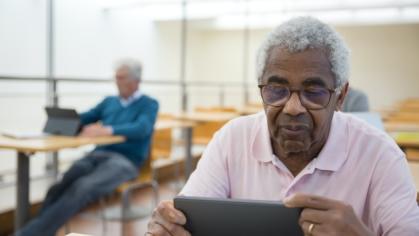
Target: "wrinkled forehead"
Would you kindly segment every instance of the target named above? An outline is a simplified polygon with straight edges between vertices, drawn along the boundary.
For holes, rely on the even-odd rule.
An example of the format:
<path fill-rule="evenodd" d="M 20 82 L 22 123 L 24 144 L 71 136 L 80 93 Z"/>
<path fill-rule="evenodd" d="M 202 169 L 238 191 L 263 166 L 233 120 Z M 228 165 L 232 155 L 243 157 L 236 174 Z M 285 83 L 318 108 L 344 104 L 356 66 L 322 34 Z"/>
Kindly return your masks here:
<path fill-rule="evenodd" d="M 319 49 L 308 49 L 296 52 L 291 52 L 285 48 L 275 47 L 271 49 L 266 62 L 265 70 L 262 77 L 262 82 L 266 83 L 269 78 L 273 76 L 280 77 L 284 79 L 293 79 L 296 77 L 303 79 L 307 77 L 319 78 L 325 81 L 326 84 L 334 85 L 335 81 L 333 73 L 331 69 L 331 64 L 326 54 L 325 50 Z"/>

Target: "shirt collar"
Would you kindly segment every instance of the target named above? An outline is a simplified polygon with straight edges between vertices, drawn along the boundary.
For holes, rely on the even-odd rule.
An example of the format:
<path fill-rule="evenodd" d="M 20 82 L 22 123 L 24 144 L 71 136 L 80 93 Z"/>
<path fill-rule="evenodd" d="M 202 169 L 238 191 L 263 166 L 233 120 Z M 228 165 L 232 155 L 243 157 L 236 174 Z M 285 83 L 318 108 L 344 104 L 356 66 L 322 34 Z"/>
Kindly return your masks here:
<path fill-rule="evenodd" d="M 314 168 L 322 170 L 337 171 L 343 164 L 346 160 L 348 155 L 347 144 L 347 137 L 348 133 L 343 116 L 345 116 L 340 112 L 335 112 L 332 119 L 331 129 L 330 130 L 328 139 L 317 157 L 314 161 Z M 253 128 L 254 130 L 252 140 L 252 145 L 251 149 L 252 155 L 256 160 L 263 162 L 273 162 L 276 157 L 273 154 L 267 122 L 266 116 L 265 114 L 261 115 Z"/>
<path fill-rule="evenodd" d="M 257 160 L 263 162 L 269 162 L 273 161 L 274 156 L 271 144 L 266 115 L 263 111 L 259 113 L 257 120 L 254 125 L 253 128 L 253 132 L 250 132 L 254 135 L 251 138 L 251 142 L 252 146 L 251 148 L 252 156 Z"/>
<path fill-rule="evenodd" d="M 125 99 L 121 97 L 120 96 L 120 101 L 122 106 L 125 107 L 129 106 L 130 104 L 139 99 L 142 95 L 142 94 L 140 90 L 136 90 L 131 96 L 126 99 Z"/>
<path fill-rule="evenodd" d="M 335 112 L 333 116 L 332 123 L 328 138 L 324 146 L 320 152 L 314 165 L 314 169 L 315 168 L 322 170 L 337 171 L 343 164 L 346 160 L 348 156 L 348 134 L 349 136 L 348 128 L 346 124 L 344 116 L 346 115 L 341 112 Z"/>

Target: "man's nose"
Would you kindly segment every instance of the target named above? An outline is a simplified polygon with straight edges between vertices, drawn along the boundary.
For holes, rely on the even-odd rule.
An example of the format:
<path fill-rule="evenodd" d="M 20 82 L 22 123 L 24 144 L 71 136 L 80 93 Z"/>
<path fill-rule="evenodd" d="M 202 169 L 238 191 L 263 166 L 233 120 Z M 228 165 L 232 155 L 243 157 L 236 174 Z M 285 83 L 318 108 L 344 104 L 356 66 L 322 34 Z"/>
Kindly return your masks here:
<path fill-rule="evenodd" d="M 307 109 L 303 106 L 299 97 L 299 94 L 296 92 L 292 92 L 291 96 L 287 102 L 286 103 L 283 109 L 283 112 L 290 115 L 295 116 L 299 115 L 299 114 L 307 112 Z"/>

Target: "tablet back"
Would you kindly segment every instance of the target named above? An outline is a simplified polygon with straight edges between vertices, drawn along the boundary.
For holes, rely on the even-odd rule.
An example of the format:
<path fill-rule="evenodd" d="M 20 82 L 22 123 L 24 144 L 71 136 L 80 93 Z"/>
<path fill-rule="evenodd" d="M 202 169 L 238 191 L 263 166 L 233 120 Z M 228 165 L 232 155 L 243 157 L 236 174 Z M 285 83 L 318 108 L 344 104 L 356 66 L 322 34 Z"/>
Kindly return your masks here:
<path fill-rule="evenodd" d="M 43 131 L 50 134 L 57 135 L 76 136 L 80 128 L 80 119 L 78 113 L 73 109 L 67 109 L 51 107 L 47 107 L 45 108 L 48 118 Z"/>
<path fill-rule="evenodd" d="M 178 196 L 174 200 L 175 208 L 181 211 L 186 215 L 187 221 L 185 228 L 194 236 L 230 236 L 234 235 L 243 236 L 256 236 L 260 235 L 267 236 L 298 236 L 303 234 L 298 222 L 301 209 L 295 208 L 287 208 L 279 202 L 257 201 L 203 198 Z"/>

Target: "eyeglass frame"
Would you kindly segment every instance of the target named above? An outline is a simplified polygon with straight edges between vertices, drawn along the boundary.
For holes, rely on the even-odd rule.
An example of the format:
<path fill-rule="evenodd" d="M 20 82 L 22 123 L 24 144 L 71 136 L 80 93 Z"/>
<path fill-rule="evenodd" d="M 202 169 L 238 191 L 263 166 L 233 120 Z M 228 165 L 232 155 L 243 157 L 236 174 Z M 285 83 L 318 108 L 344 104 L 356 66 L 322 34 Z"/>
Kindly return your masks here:
<path fill-rule="evenodd" d="M 299 98 L 302 105 L 308 110 L 321 110 L 326 108 L 329 104 L 333 94 L 335 93 L 339 94 L 341 91 L 342 87 L 338 87 L 334 89 L 326 88 L 324 88 L 330 92 L 330 95 L 327 104 L 319 108 L 308 108 L 302 103 L 301 94 L 302 89 L 292 89 L 288 87 L 284 86 L 285 87 L 290 91 L 289 95 L 287 99 L 283 105 L 274 105 L 266 103 L 264 98 L 262 94 L 263 87 L 264 87 L 271 84 L 258 84 L 258 86 L 260 90 L 260 94 L 262 98 L 263 103 L 269 106 L 278 107 L 283 107 L 289 100 L 294 92 L 297 92 Z"/>

